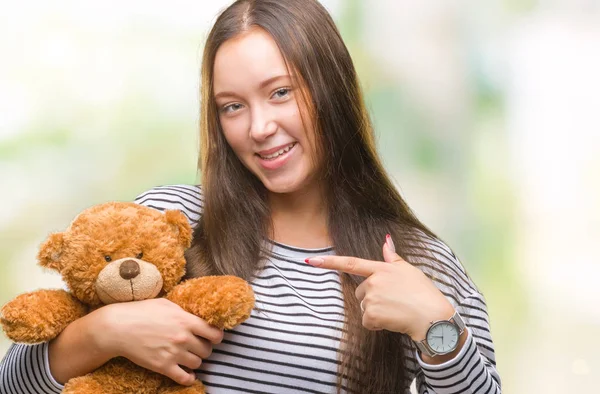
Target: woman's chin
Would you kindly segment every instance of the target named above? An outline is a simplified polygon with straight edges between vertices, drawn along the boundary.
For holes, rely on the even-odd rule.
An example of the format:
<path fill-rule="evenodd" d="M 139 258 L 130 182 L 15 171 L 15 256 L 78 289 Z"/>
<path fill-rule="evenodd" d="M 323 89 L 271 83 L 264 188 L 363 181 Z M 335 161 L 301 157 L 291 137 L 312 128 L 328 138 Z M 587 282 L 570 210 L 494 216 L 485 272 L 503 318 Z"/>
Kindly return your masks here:
<path fill-rule="evenodd" d="M 294 184 L 269 183 L 271 184 L 265 184 L 265 186 L 269 192 L 279 194 L 286 194 L 295 192 L 299 190 L 300 188 Z"/>
<path fill-rule="evenodd" d="M 314 181 L 311 172 L 313 172 L 312 167 L 304 162 L 300 161 L 298 162 L 291 162 L 279 171 L 263 171 L 259 168 L 256 168 L 254 172 L 268 191 L 272 193 L 283 194 L 294 193 L 308 190 Z"/>
<path fill-rule="evenodd" d="M 279 179 L 262 179 L 263 184 L 269 192 L 273 193 L 282 194 L 293 193 L 299 191 L 302 187 L 302 182 L 299 181 L 298 177 L 288 177 L 292 179 L 284 179 L 283 177 L 279 177 Z"/>

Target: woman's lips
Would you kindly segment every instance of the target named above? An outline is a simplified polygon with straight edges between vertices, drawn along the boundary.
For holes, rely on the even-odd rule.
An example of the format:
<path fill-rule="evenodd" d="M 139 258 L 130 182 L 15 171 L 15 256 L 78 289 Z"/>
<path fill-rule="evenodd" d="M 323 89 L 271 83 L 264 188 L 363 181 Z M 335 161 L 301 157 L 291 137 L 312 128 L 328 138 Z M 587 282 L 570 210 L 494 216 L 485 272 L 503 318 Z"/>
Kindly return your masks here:
<path fill-rule="evenodd" d="M 283 144 L 277 147 L 257 152 L 256 153 L 264 158 L 268 158 L 268 156 L 271 156 L 276 153 L 292 146 L 297 142 L 291 142 L 289 143 Z"/>
<path fill-rule="evenodd" d="M 293 154 L 296 150 L 297 143 L 293 143 L 295 144 L 287 151 L 275 158 L 270 159 L 266 159 L 257 154 L 256 155 L 258 161 L 260 165 L 264 168 L 268 170 L 273 170 L 277 169 L 281 167 L 291 158 Z"/>

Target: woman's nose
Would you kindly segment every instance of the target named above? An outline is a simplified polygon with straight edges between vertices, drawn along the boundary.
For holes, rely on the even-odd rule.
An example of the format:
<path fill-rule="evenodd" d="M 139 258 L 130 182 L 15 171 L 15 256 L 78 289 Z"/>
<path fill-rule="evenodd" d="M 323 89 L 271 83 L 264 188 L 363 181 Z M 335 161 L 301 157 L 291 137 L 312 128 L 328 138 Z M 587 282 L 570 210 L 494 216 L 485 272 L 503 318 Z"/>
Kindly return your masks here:
<path fill-rule="evenodd" d="M 252 115 L 252 120 L 250 128 L 250 137 L 258 141 L 261 141 L 276 133 L 278 127 L 276 121 L 267 113 L 263 111 L 255 111 Z"/>

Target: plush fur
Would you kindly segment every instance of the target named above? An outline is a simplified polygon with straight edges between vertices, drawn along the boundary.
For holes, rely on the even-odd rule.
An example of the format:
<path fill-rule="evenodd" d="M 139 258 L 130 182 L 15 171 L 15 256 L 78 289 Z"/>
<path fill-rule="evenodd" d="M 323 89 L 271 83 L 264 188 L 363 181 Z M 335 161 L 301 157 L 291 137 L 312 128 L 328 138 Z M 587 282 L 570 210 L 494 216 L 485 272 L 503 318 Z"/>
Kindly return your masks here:
<path fill-rule="evenodd" d="M 41 290 L 20 295 L 0 309 L 0 322 L 5 333 L 14 342 L 32 344 L 51 340 L 60 334 L 67 325 L 95 309 L 111 303 L 134 301 L 158 297 L 165 297 L 189 312 L 204 319 L 210 324 L 222 329 L 230 329 L 238 325 L 249 317 L 255 301 L 251 287 L 245 280 L 231 276 L 206 276 L 181 282 L 185 272 L 184 251 L 190 246 L 192 231 L 186 218 L 181 212 L 173 210 L 164 213 L 132 203 L 110 202 L 89 208 L 77 216 L 66 231 L 50 235 L 40 248 L 38 259 L 40 265 L 59 272 L 70 291 L 58 290 Z M 181 386 L 166 377 L 140 367 L 120 356 L 90 374 L 69 380 L 62 393 L 92 394 L 107 393 L 172 394 L 201 394 L 205 392 L 201 382 L 197 381 L 190 387 Z"/>

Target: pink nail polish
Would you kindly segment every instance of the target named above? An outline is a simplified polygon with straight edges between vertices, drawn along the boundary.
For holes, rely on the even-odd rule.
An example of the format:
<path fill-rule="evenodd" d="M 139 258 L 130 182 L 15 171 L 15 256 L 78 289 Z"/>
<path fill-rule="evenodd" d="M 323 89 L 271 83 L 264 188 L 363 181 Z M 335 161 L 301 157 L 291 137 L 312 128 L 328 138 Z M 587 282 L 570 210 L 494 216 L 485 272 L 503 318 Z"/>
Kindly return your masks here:
<path fill-rule="evenodd" d="M 320 266 L 324 263 L 324 259 L 318 257 L 315 257 L 311 258 L 306 258 L 305 261 L 306 263 L 311 265 L 314 266 Z"/>
<path fill-rule="evenodd" d="M 387 234 L 386 237 L 386 243 L 388 247 L 391 251 L 395 253 L 396 252 L 395 247 L 395 246 L 392 239 L 390 234 Z"/>

